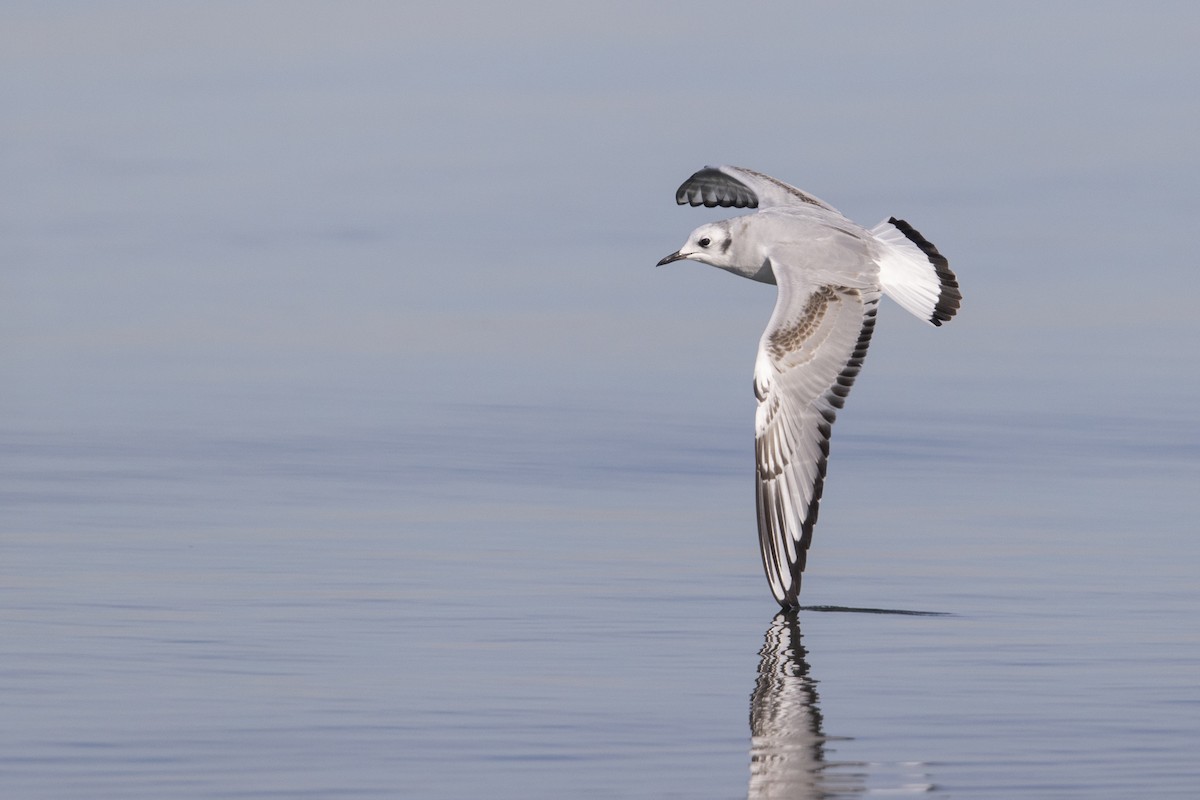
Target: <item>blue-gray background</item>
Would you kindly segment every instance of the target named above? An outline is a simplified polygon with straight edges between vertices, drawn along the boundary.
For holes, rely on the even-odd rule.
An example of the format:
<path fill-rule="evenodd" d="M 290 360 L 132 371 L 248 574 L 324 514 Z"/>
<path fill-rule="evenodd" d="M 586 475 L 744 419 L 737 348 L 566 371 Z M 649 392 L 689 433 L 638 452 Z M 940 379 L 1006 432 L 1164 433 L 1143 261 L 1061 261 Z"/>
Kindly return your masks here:
<path fill-rule="evenodd" d="M 957 797 L 1187 796 L 1200 778 L 1200 648 L 1195 527 L 1200 452 L 1197 328 L 1190 292 L 1200 159 L 1200 7 L 1188 3 L 654 4 L 8 2 L 0 10 L 0 698 L 6 708 L 0 777 L 23 797 L 112 796 L 730 797 L 746 791 L 749 738 L 745 711 L 772 606 L 757 561 L 750 480 L 753 355 L 774 291 L 695 264 L 652 268 L 713 212 L 676 208 L 674 187 L 705 163 L 743 164 L 804 187 L 868 226 L 891 214 L 908 219 L 950 258 L 965 292 L 961 317 L 937 331 L 885 307 L 864 372 L 834 433 L 832 469 L 804 596 L 809 604 L 935 610 L 952 618 L 801 614 L 826 732 L 879 790 L 928 785 Z M 890 776 L 913 763 L 929 781 Z"/>

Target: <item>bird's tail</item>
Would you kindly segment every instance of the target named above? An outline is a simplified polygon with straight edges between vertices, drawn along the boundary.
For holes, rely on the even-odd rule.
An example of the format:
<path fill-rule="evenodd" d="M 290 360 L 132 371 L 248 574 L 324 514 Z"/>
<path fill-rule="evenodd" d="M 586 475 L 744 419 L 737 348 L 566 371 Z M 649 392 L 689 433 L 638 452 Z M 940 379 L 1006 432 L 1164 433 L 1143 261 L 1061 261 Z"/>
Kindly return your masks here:
<path fill-rule="evenodd" d="M 884 246 L 878 259 L 880 282 L 883 292 L 912 314 L 936 326 L 952 318 L 960 307 L 962 298 L 956 276 L 949 267 L 947 259 L 938 252 L 937 248 L 906 222 L 892 217 L 876 226 L 870 231 Z"/>

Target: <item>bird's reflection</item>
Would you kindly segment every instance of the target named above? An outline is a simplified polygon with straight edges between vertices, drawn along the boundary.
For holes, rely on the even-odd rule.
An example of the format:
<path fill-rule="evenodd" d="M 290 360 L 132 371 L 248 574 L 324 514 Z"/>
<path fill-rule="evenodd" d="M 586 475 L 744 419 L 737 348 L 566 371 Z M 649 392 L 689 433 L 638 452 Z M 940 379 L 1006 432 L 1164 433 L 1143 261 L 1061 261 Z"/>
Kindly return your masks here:
<path fill-rule="evenodd" d="M 792 800 L 855 796 L 867 793 L 863 764 L 829 760 L 831 738 L 824 733 L 815 680 L 811 677 L 796 610 L 779 612 L 766 632 L 755 687 L 751 701 L 751 768 L 749 799 L 788 798 Z"/>

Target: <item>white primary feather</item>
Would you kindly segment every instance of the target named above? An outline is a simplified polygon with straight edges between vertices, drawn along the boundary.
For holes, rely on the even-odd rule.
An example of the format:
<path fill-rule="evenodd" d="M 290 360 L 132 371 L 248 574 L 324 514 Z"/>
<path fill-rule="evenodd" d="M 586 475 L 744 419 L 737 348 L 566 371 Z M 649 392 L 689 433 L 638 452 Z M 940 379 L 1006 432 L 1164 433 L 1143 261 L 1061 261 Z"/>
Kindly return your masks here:
<path fill-rule="evenodd" d="M 760 546 L 765 571 L 775 598 L 784 606 L 795 605 L 823 489 L 832 423 L 862 365 L 874 326 L 879 290 L 822 284 L 817 286 L 805 280 L 803 264 L 772 261 L 780 289 L 775 310 L 760 343 L 755 372 L 755 388 L 759 403 L 756 414 L 756 487 Z"/>

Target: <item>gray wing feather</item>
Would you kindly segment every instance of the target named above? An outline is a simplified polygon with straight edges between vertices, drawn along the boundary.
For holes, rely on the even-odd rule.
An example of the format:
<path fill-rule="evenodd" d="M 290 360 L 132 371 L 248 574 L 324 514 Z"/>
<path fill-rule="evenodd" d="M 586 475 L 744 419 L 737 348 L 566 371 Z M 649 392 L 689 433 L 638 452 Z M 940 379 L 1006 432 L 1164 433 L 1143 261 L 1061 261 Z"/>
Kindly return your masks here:
<path fill-rule="evenodd" d="M 770 323 L 761 341 L 754 383 L 759 402 L 756 418 L 756 483 L 759 535 L 764 568 L 776 599 L 784 606 L 795 606 L 823 488 L 832 425 L 862 365 L 873 329 L 880 294 L 878 288 L 831 285 L 806 285 L 790 280 L 779 280 L 780 294 Z"/>
<path fill-rule="evenodd" d="M 679 205 L 688 204 L 692 206 L 747 208 L 764 208 L 780 206 L 809 205 L 837 213 L 832 206 L 810 194 L 764 174 L 748 169 L 725 165 L 717 167 L 708 166 L 692 175 L 677 189 L 676 200 Z"/>

